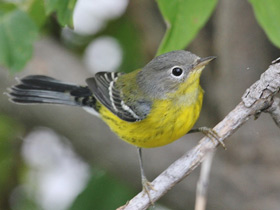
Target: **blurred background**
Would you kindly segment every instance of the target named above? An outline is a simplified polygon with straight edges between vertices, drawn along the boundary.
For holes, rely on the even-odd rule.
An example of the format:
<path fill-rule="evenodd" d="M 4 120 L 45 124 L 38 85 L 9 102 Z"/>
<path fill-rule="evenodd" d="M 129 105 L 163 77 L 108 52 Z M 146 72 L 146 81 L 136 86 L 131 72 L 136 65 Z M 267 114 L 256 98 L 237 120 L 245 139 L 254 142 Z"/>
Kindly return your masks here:
<path fill-rule="evenodd" d="M 71 210 L 114 209 L 124 204 L 141 190 L 140 174 L 136 149 L 117 138 L 101 120 L 79 108 L 46 105 L 21 106 L 10 103 L 6 95 L 0 94 L 0 210 Z M 74 30 L 68 27 L 61 27 L 55 15 L 51 15 L 46 21 L 40 34 L 36 39 L 32 57 L 23 70 L 15 72 L 0 65 L 0 93 L 4 93 L 7 88 L 16 83 L 15 77 L 21 77 L 32 74 L 44 74 L 61 80 L 84 85 L 86 78 L 93 76 L 97 71 L 117 71 L 128 72 L 142 67 L 154 57 L 166 29 L 165 25 L 155 1 L 145 0 L 139 1 L 117 0 L 77 0 L 73 16 Z M 247 1 L 239 0 L 232 1 L 220 0 L 211 18 L 186 49 L 202 57 L 214 55 L 219 57 L 205 69 L 201 79 L 201 84 L 205 91 L 205 98 L 201 116 L 195 127 L 203 126 L 212 127 L 221 120 L 238 104 L 243 93 L 279 55 L 279 49 L 274 47 L 256 21 L 251 5 Z M 269 115 L 263 113 L 258 120 L 251 119 L 234 134 L 226 143 L 228 151 L 218 147 L 211 173 L 207 209 L 223 210 L 249 209 L 280 209 L 280 132 Z M 196 145 L 203 134 L 190 134 L 171 144 L 164 147 L 144 150 L 144 166 L 148 179 L 152 180 L 184 153 Z M 200 170 L 194 172 L 168 192 L 156 205 L 155 209 L 194 209 L 196 184 Z"/>

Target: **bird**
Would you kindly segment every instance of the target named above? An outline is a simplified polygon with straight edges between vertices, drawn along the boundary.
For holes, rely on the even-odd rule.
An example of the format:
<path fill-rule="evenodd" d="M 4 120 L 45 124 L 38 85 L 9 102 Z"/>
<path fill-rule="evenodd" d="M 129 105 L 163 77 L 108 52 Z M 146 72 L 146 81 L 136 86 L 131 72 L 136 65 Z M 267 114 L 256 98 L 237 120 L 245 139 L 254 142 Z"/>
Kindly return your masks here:
<path fill-rule="evenodd" d="M 194 131 L 200 131 L 217 139 L 216 133 L 211 129 L 204 127 L 196 129 L 192 129 L 199 116 L 202 105 L 204 92 L 200 85 L 200 78 L 202 71 L 208 63 L 217 57 L 211 56 L 202 58 L 188 51 L 182 50 L 176 50 L 160 55 L 154 58 L 142 68 L 129 73 L 113 72 L 98 72 L 92 77 L 86 79 L 86 86 L 68 83 L 45 75 L 29 75 L 19 80 L 19 83 L 11 87 L 8 92 L 11 101 L 18 104 L 56 104 L 76 106 L 84 108 L 88 112 L 98 115 L 110 128 L 119 138 L 137 147 L 140 167 L 143 190 L 147 193 L 151 202 L 152 202 L 149 191 L 154 189 L 150 182 L 148 182 L 143 168 L 142 153 L 142 148 L 150 148 L 163 146 L 176 140 L 188 133 Z"/>

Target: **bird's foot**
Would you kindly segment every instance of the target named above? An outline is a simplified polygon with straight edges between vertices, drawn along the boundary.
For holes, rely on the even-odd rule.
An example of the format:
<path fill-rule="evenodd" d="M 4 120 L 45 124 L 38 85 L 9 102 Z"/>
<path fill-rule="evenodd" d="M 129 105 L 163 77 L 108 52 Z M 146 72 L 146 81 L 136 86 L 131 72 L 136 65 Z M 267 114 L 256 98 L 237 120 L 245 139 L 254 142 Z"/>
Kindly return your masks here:
<path fill-rule="evenodd" d="M 142 178 L 142 182 L 143 192 L 144 192 L 143 197 L 146 193 L 149 199 L 151 204 L 154 205 L 154 203 L 151 197 L 150 192 L 152 190 L 156 191 L 155 190 L 155 189 L 152 184 L 152 183 L 147 180 L 146 178 Z"/>
<path fill-rule="evenodd" d="M 206 127 L 201 127 L 197 129 L 212 140 L 211 141 L 215 144 L 216 142 L 214 141 L 218 141 L 222 146 L 225 150 L 227 149 L 225 144 L 224 142 L 220 140 L 220 136 L 216 133 L 216 131 L 210 128 Z"/>

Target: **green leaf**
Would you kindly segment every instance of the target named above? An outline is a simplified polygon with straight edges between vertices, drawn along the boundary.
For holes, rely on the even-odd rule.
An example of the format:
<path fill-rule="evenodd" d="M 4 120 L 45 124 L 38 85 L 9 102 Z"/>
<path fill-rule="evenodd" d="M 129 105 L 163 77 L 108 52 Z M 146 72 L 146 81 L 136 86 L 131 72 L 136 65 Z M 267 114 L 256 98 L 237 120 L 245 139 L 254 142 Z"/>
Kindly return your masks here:
<path fill-rule="evenodd" d="M 47 14 L 50 14 L 51 12 L 55 12 L 57 13 L 58 21 L 62 26 L 64 26 L 68 25 L 69 27 L 73 27 L 73 19 L 72 21 L 73 12 L 76 2 L 76 0 L 45 0 L 45 2 Z"/>
<path fill-rule="evenodd" d="M 16 159 L 15 153 L 18 152 L 16 146 L 18 142 L 14 140 L 19 136 L 19 135 L 23 133 L 23 129 L 22 129 L 21 125 L 12 119 L 0 113 L 0 195 L 3 195 L 3 192 L 9 188 L 12 183 L 9 182 L 9 178 L 13 178 L 11 177 L 15 172 L 15 165 L 17 164 Z"/>
<path fill-rule="evenodd" d="M 195 36 L 204 25 L 209 18 L 213 11 L 217 3 L 217 0 L 195 0 L 197 1 L 189 0 L 157 0 L 158 5 L 164 19 L 167 25 L 167 30 L 159 48 L 157 54 L 162 54 L 174 50 L 184 49 L 194 38 Z"/>
<path fill-rule="evenodd" d="M 11 145 L 11 140 L 12 140 L 20 134 L 18 133 L 22 131 L 22 127 L 21 126 L 18 122 L 11 118 L 7 116 L 0 113 L 0 143 L 1 149 L 3 144 L 4 146 L 5 141 L 7 141 L 9 145 L 8 145 L 9 147 L 13 145 Z M 5 148 L 1 153 L 0 151 L 0 158 L 2 154 L 9 149 Z"/>
<path fill-rule="evenodd" d="M 0 3 L 0 17 L 6 13 L 11 11 L 15 9 L 16 7 L 14 4 L 10 3 Z"/>
<path fill-rule="evenodd" d="M 48 15 L 53 12 L 56 11 L 57 8 L 59 3 L 58 0 L 45 0 L 45 3 L 46 11 Z"/>
<path fill-rule="evenodd" d="M 133 195 L 130 190 L 129 190 L 124 186 L 108 175 L 104 172 L 94 168 L 93 174 L 86 188 L 76 199 L 69 210 L 78 210 L 76 209 L 89 210 L 95 209 L 102 210 L 106 210 L 115 209 L 120 206 L 125 204 Z"/>
<path fill-rule="evenodd" d="M 280 48 L 280 1 L 278 0 L 249 0 L 253 7 L 254 12 L 257 20 L 273 44 L 279 48 Z"/>
<path fill-rule="evenodd" d="M 11 9 L 2 9 L 5 7 L 0 4 L 0 66 L 1 64 L 13 70 L 19 70 L 23 68 L 32 55 L 33 49 L 32 44 L 36 39 L 38 34 L 38 30 L 36 26 L 30 17 L 24 12 L 20 10 L 15 8 Z"/>
<path fill-rule="evenodd" d="M 29 5 L 27 11 L 29 15 L 36 24 L 38 28 L 41 28 L 44 24 L 45 23 L 47 18 L 45 8 L 44 0 L 31 0 L 30 2 L 29 0 Z"/>

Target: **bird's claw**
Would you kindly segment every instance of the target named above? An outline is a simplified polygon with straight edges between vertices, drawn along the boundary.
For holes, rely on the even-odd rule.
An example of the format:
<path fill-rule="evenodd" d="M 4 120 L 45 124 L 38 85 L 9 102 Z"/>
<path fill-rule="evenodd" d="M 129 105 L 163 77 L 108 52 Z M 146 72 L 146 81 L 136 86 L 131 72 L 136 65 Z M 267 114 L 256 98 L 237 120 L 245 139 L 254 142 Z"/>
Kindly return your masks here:
<path fill-rule="evenodd" d="M 216 131 L 210 128 L 206 127 L 200 127 L 199 130 L 200 131 L 208 137 L 209 137 L 214 144 L 217 143 L 214 141 L 218 141 L 222 146 L 225 150 L 227 149 L 225 144 L 224 142 L 220 140 L 220 136 L 216 133 Z"/>
<path fill-rule="evenodd" d="M 155 189 L 151 182 L 150 183 L 147 179 L 143 178 L 145 179 L 142 179 L 142 183 L 143 191 L 144 192 L 143 197 L 146 193 L 152 205 L 154 205 L 154 203 L 152 199 L 150 194 L 150 190 L 154 190 L 155 192 Z"/>

